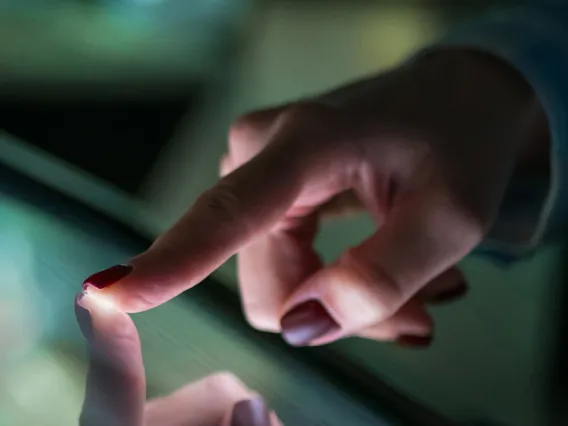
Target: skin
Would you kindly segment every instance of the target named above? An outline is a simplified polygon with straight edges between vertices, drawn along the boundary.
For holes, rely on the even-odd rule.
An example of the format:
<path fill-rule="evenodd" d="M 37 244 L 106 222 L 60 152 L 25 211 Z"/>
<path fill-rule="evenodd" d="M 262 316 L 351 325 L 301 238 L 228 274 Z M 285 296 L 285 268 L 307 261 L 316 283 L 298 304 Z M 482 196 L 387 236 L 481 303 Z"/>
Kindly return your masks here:
<path fill-rule="evenodd" d="M 85 398 L 79 422 L 80 426 L 97 426 L 101 425 L 116 426 L 281 426 L 275 414 L 266 410 L 260 397 L 244 385 L 240 380 L 230 373 L 217 373 L 188 384 L 168 395 L 146 402 L 146 381 L 139 336 L 135 326 L 129 315 L 103 303 L 99 299 L 82 294 L 75 301 L 75 311 L 79 325 L 88 343 L 89 361 Z M 257 408 L 256 422 L 250 420 L 242 404 L 252 401 Z"/>
<path fill-rule="evenodd" d="M 133 268 L 130 274 L 101 291 L 127 312 L 140 312 L 157 306 L 199 283 L 232 255 L 238 255 L 239 281 L 244 310 L 250 324 L 260 330 L 282 334 L 291 344 L 320 345 L 353 335 L 380 340 L 395 340 L 412 336 L 428 338 L 433 334 L 433 322 L 426 309 L 426 301 L 464 285 L 464 277 L 454 266 L 482 241 L 492 223 L 514 169 L 547 169 L 547 119 L 531 88 L 519 74 L 498 59 L 480 52 L 451 49 L 428 54 L 394 69 L 316 97 L 248 114 L 238 119 L 230 130 L 227 154 L 221 160 L 221 180 L 197 200 L 187 213 L 146 251 L 128 262 Z M 352 210 L 363 209 L 376 221 L 377 231 L 356 247 L 349 248 L 333 263 L 324 265 L 312 246 L 321 217 Z M 290 317 L 308 301 L 318 315 L 331 317 L 331 325 L 292 336 Z"/>

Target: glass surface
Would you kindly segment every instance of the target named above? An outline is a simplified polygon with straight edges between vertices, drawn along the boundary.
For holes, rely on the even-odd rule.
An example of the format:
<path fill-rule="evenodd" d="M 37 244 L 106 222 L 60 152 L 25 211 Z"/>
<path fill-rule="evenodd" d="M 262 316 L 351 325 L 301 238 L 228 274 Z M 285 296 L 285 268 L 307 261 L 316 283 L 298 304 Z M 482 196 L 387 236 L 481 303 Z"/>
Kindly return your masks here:
<path fill-rule="evenodd" d="M 56 168 L 53 159 L 39 161 L 1 144 L 0 154 L 13 153 L 12 162 L 30 174 L 128 223 L 139 222 L 154 235 L 172 224 L 201 192 L 217 181 L 217 161 L 226 151 L 226 134 L 232 118 L 247 110 L 292 100 L 392 66 L 414 50 L 435 39 L 454 22 L 497 2 L 413 1 L 399 5 L 389 1 L 318 2 L 286 0 L 267 3 L 256 22 L 255 30 L 237 68 L 228 67 L 231 90 L 224 91 L 199 124 L 160 157 L 160 166 L 148 179 L 143 203 L 152 220 L 142 220 L 118 194 L 103 192 L 99 187 Z M 560 248 L 547 248 L 533 258 L 507 268 L 474 257 L 461 263 L 472 290 L 462 302 L 432 309 L 438 327 L 434 345 L 426 351 L 408 351 L 386 344 L 350 339 L 330 346 L 338 356 L 366 369 L 368 380 L 382 379 L 458 422 L 493 421 L 513 426 L 543 425 L 547 406 L 542 404 L 545 374 L 549 366 L 548 338 L 555 330 L 551 313 L 557 301 L 558 269 L 562 254 Z M 132 255 L 128 248 L 77 229 L 30 206 L 0 198 L 1 297 L 2 342 L 17 340 L 25 357 L 2 364 L 0 415 L 10 415 L 11 423 L 0 418 L 0 425 L 25 424 L 74 424 L 81 397 L 84 372 L 82 344 L 69 306 L 83 276 Z M 141 329 L 152 394 L 169 391 L 185 382 L 221 368 L 234 371 L 250 385 L 262 391 L 288 424 L 377 425 L 381 422 L 300 364 L 279 362 L 279 352 L 254 347 L 219 316 L 201 305 L 176 300 L 154 311 L 134 316 Z M 143 36 L 142 15 L 117 14 L 110 32 L 100 31 L 109 14 L 93 15 L 86 26 L 72 7 L 51 21 L 47 13 L 39 21 L 35 39 L 12 24 L 0 26 L 0 48 L 19 59 L 25 51 L 43 51 L 43 56 L 30 56 L 11 71 L 32 77 L 39 75 L 64 81 L 80 78 L 84 63 L 73 62 L 63 69 L 54 59 L 62 45 L 83 48 L 85 40 L 94 40 L 97 48 L 83 61 L 104 58 L 99 72 L 103 77 L 130 66 L 130 59 L 138 58 L 152 70 L 189 72 L 191 55 L 178 56 L 179 50 L 198 53 L 214 51 L 200 38 L 181 38 L 167 50 Z M 359 217 L 324 225 L 317 244 L 326 261 L 334 260 L 345 247 L 356 243 L 373 231 L 369 218 Z M 237 290 L 234 264 L 228 261 L 219 274 L 227 286 Z M 60 30 L 57 41 L 34 42 L 56 25 Z M 126 1 L 107 2 L 108 10 L 128 10 Z M 180 0 L 163 0 L 161 10 L 172 12 Z M 173 25 L 167 33 L 179 38 L 182 27 Z M 62 417 L 55 418 L 48 407 L 56 407 Z M 209 55 L 194 55 L 207 65 Z M 117 52 L 124 62 L 112 63 Z M 152 35 L 163 30 L 152 26 Z M 61 391 L 53 393 L 54 382 Z"/>
<path fill-rule="evenodd" d="M 79 229 L 67 222 L 24 203 L 2 196 L 0 204 L 0 361 L 0 425 L 21 426 L 35 424 L 46 426 L 76 425 L 83 393 L 85 370 L 84 343 L 75 322 L 72 304 L 83 278 L 92 272 L 118 262 L 133 255 L 132 248 L 122 240 L 103 235 L 98 228 Z M 133 316 L 141 334 L 150 396 L 165 394 L 190 381 L 220 370 L 234 372 L 249 386 L 263 394 L 286 423 L 306 425 L 386 425 L 390 423 L 378 418 L 323 377 L 317 375 L 300 362 L 282 355 L 269 346 L 255 345 L 238 330 L 246 324 L 228 323 L 221 312 L 216 311 L 204 301 L 178 298 L 157 309 Z"/>

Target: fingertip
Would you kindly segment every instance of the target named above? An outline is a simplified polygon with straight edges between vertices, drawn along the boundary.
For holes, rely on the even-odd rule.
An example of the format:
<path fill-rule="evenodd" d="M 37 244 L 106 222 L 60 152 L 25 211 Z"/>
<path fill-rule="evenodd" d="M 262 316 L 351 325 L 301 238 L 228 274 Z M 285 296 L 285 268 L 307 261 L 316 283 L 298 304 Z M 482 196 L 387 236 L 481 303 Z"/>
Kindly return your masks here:
<path fill-rule="evenodd" d="M 290 310 L 282 317 L 281 322 L 282 336 L 287 343 L 293 346 L 305 346 L 335 333 L 339 332 L 341 328 L 322 303 L 317 300 L 308 300 L 295 307 Z"/>
<path fill-rule="evenodd" d="M 270 412 L 263 398 L 259 397 L 240 401 L 235 404 L 232 411 L 229 424 L 231 426 L 271 426 L 272 422 Z"/>
<path fill-rule="evenodd" d="M 119 264 L 95 273 L 86 278 L 82 285 L 82 291 L 84 296 L 88 296 L 87 299 L 82 299 L 83 306 L 88 305 L 96 304 L 98 308 L 105 310 L 112 308 L 119 311 L 130 312 L 129 306 L 133 303 L 123 303 L 129 302 L 128 291 L 125 291 L 125 284 L 134 271 L 134 266 L 131 264 Z"/>
<path fill-rule="evenodd" d="M 83 299 L 85 295 L 83 291 L 82 291 L 77 294 L 76 295 L 74 301 L 74 305 L 76 312 L 77 310 L 82 311 L 87 310 L 85 306 L 84 307 Z"/>
<path fill-rule="evenodd" d="M 111 293 L 88 286 L 81 293 L 77 298 L 77 305 L 81 308 L 89 311 L 93 315 L 99 316 L 105 314 L 106 316 L 114 314 L 125 313 L 116 297 Z"/>
<path fill-rule="evenodd" d="M 125 313 L 136 313 L 148 310 L 164 302 L 162 298 L 155 297 L 155 283 L 162 281 L 155 274 L 149 273 L 148 269 L 154 266 L 156 255 L 151 252 L 155 250 L 148 250 L 125 264 L 116 265 L 91 275 L 82 283 L 82 289 L 87 298 L 83 300 L 83 304 L 97 304 L 96 309 L 109 312 L 113 310 Z"/>
<path fill-rule="evenodd" d="M 195 257 L 187 246 L 190 236 L 186 239 L 180 237 L 186 232 L 170 231 L 158 238 L 149 249 L 129 260 L 130 272 L 114 283 L 102 289 L 96 289 L 96 294 L 108 296 L 116 305 L 120 311 L 131 314 L 142 312 L 152 309 L 176 297 L 184 291 L 198 283 L 207 275 L 198 267 L 193 267 Z"/>
<path fill-rule="evenodd" d="M 112 296 L 103 291 L 92 288 L 89 288 L 76 296 L 75 301 L 75 314 L 80 329 L 83 335 L 92 345 L 107 344 L 115 345 L 118 342 L 124 340 L 136 340 L 137 332 L 134 323 L 128 314 L 121 309 L 118 303 L 114 300 Z"/>
<path fill-rule="evenodd" d="M 84 297 L 84 293 L 80 292 L 75 298 L 74 306 L 76 319 L 80 330 L 86 340 L 90 341 L 94 338 L 92 319 L 90 311 L 85 307 L 82 301 Z"/>
<path fill-rule="evenodd" d="M 82 286 L 83 290 L 94 287 L 100 290 L 111 286 L 131 274 L 133 270 L 133 266 L 129 264 L 119 264 L 95 273 L 86 278 Z"/>

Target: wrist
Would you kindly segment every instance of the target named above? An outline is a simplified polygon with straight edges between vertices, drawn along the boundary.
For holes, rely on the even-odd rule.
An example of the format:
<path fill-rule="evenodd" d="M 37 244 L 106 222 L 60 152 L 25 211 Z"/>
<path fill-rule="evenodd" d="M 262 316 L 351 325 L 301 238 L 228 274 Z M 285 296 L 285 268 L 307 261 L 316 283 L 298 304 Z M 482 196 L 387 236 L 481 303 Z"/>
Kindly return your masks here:
<path fill-rule="evenodd" d="M 512 136 L 509 143 L 503 139 L 502 154 L 505 158 L 514 159 L 505 192 L 496 218 L 483 246 L 484 250 L 490 247 L 498 247 L 498 252 L 508 252 L 510 248 L 518 248 L 532 246 L 549 192 L 551 177 L 551 137 L 546 113 L 535 92 L 523 75 L 501 58 L 479 50 L 454 47 L 431 50 L 417 57 L 409 66 L 429 67 L 433 70 L 446 70 L 452 68 L 465 80 L 479 88 L 476 103 L 481 106 L 488 102 L 496 102 L 490 108 L 495 108 L 497 123 L 502 123 L 506 128 L 512 125 L 511 130 L 504 133 Z"/>
<path fill-rule="evenodd" d="M 468 47 L 446 47 L 427 51 L 413 60 L 407 65 L 431 67 L 434 71 L 459 67 L 457 71 L 468 76 L 469 80 L 480 86 L 480 95 L 482 95 L 484 83 L 492 79 L 492 83 L 486 86 L 493 87 L 501 86 L 509 95 L 505 98 L 500 97 L 502 104 L 500 108 L 504 111 L 503 117 L 518 115 L 512 122 L 517 122 L 519 126 L 518 139 L 515 150 L 517 158 L 515 164 L 515 172 L 528 176 L 543 178 L 548 177 L 550 165 L 550 135 L 548 121 L 543 107 L 531 86 L 522 75 L 505 60 L 487 52 Z"/>
<path fill-rule="evenodd" d="M 487 52 L 508 65 L 529 83 L 531 90 L 531 106 L 534 113 L 528 129 L 523 129 L 526 136 L 515 151 L 516 157 L 514 172 L 509 181 L 505 196 L 511 201 L 517 193 L 519 202 L 516 206 L 504 199 L 495 224 L 505 227 L 517 227 L 506 213 L 510 213 L 525 224 L 529 215 L 521 212 L 531 210 L 532 224 L 523 238 L 505 238 L 495 235 L 489 235 L 490 244 L 499 252 L 512 253 L 521 257 L 534 251 L 538 245 L 558 240 L 566 235 L 568 211 L 568 152 L 566 145 L 568 131 L 565 125 L 568 108 L 568 86 L 566 78 L 568 67 L 565 57 L 565 44 L 556 29 L 561 29 L 560 21 L 544 19 L 545 15 L 538 13 L 538 8 L 519 8 L 502 13 L 491 14 L 457 28 L 434 45 L 418 53 L 418 57 L 430 51 L 457 49 L 472 49 Z M 527 188 L 534 194 L 540 194 L 539 201 L 526 196 Z"/>

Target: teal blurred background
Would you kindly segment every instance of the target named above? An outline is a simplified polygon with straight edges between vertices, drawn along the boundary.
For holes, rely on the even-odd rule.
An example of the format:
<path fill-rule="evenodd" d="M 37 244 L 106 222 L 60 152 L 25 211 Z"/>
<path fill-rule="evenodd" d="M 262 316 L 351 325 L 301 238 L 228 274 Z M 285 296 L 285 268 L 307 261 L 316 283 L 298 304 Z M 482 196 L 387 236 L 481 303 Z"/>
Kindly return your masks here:
<path fill-rule="evenodd" d="M 201 192 L 216 182 L 219 159 L 226 149 L 226 132 L 234 117 L 250 109 L 292 100 L 392 66 L 439 36 L 459 20 L 469 18 L 497 2 L 387 1 L 117 0 L 94 1 L 48 0 L 0 0 L 0 92 L 7 109 L 14 98 L 21 102 L 39 97 L 50 102 L 82 101 L 113 102 L 120 97 L 135 101 L 178 95 L 182 88 L 200 86 L 198 105 L 178 121 L 134 193 L 42 148 L 40 123 L 29 122 L 41 137 L 32 141 L 6 131 L 0 137 L 0 162 L 114 219 L 128 224 L 143 236 L 153 238 L 173 223 Z M 542 425 L 547 413 L 541 402 L 547 364 L 551 312 L 562 252 L 553 247 L 507 269 L 480 259 L 466 259 L 462 265 L 472 289 L 462 302 L 432 310 L 438 325 L 435 344 L 429 350 L 414 352 L 383 344 L 351 339 L 324 348 L 325 356 L 342 358 L 368 372 L 369 380 L 384 381 L 416 401 L 458 423 L 486 418 L 506 425 L 523 426 Z M 0 198 L 0 260 L 2 275 L 0 286 L 0 355 L 5 355 L 0 378 L 0 425 L 50 424 L 74 425 L 80 405 L 84 371 L 82 344 L 72 318 L 71 299 L 85 275 L 133 255 L 124 247 L 84 233 L 23 202 L 7 197 Z M 374 416 L 313 372 L 306 385 L 284 371 L 275 351 L 256 348 L 241 339 L 240 331 L 220 322 L 204 307 L 175 302 L 136 317 L 143 339 L 151 386 L 156 394 L 169 391 L 185 382 L 221 368 L 237 372 L 250 385 L 264 392 L 274 405 L 289 414 L 290 424 L 379 424 Z M 324 224 L 317 245 L 326 260 L 334 259 L 344 248 L 364 238 L 372 229 L 369 218 L 357 217 Z M 230 261 L 213 275 L 219 283 L 236 292 L 235 263 Z M 228 357 L 224 347 L 237 348 Z M 295 363 L 290 369 L 308 368 Z M 295 400 L 304 402 L 292 410 Z"/>

